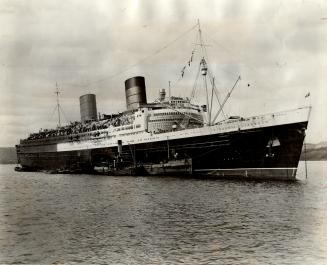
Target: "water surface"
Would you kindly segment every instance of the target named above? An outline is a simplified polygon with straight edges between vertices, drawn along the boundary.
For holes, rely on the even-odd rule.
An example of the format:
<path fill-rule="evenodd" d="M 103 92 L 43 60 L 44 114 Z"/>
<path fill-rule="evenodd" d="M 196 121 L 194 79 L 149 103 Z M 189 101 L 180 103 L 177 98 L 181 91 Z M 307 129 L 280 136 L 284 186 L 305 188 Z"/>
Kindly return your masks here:
<path fill-rule="evenodd" d="M 300 164 L 297 182 L 218 180 L 205 180 L 168 177 L 164 178 L 152 177 L 118 177 L 83 175 L 51 175 L 29 172 L 14 172 L 11 165 L 0 165 L 0 264 L 327 264 L 327 162 L 308 162 L 308 180 L 305 179 L 304 164 Z"/>

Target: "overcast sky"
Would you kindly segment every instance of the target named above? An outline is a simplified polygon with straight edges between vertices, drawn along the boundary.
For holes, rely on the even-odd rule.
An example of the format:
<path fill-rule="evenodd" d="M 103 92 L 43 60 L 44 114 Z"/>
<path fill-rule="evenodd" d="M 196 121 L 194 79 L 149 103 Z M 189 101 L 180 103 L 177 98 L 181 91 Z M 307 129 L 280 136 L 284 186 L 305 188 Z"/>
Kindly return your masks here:
<path fill-rule="evenodd" d="M 72 0 L 59 1 L 39 0 L 34 1 L 0 0 L 0 146 L 13 146 L 30 133 L 41 128 L 54 128 L 58 120 L 54 111 L 56 100 L 54 92 L 57 81 L 61 91 L 60 99 L 65 121 L 79 120 L 79 96 L 88 93 L 96 93 L 99 113 L 108 113 L 125 110 L 124 79 L 137 75 L 145 75 L 148 101 L 156 99 L 159 88 L 168 88 L 168 80 L 172 81 L 172 94 L 178 96 L 190 96 L 195 78 L 197 63 L 187 67 L 183 79 L 177 83 L 182 68 L 189 61 L 193 48 L 199 58 L 195 27 L 191 30 L 199 18 L 207 48 L 210 67 L 222 96 L 231 88 L 238 76 L 242 77 L 225 109 L 227 114 L 246 116 L 285 110 L 312 104 L 313 109 L 306 141 L 315 143 L 327 140 L 327 5 L 324 0 L 308 1 L 246 1 L 152 0 L 108 1 L 94 0 L 90 1 Z M 199 103 L 205 104 L 203 94 L 198 91 L 197 98 Z M 308 91 L 311 96 L 305 100 Z"/>

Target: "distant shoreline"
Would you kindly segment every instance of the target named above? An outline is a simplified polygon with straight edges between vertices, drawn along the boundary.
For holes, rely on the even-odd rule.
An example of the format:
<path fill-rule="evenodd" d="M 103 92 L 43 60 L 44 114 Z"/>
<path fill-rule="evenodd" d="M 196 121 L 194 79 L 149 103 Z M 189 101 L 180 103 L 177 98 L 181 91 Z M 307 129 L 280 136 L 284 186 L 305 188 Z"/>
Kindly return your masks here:
<path fill-rule="evenodd" d="M 318 145 L 312 147 L 307 145 L 307 147 L 305 148 L 303 148 L 300 160 L 315 161 L 326 161 L 327 159 L 327 146 L 321 147 Z"/>

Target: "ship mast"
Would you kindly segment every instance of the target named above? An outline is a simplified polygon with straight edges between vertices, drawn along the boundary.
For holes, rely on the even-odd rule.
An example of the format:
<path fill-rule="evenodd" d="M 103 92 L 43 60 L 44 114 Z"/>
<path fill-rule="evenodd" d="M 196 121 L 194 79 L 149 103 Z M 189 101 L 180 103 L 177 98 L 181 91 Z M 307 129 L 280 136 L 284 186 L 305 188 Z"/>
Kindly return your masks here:
<path fill-rule="evenodd" d="M 204 58 L 202 58 L 201 63 L 201 73 L 203 77 L 204 86 L 205 86 L 206 95 L 207 117 L 207 124 L 210 125 L 210 113 L 209 98 L 207 84 L 207 80 L 206 78 L 207 74 L 207 70 L 208 70 L 206 62 Z"/>
<path fill-rule="evenodd" d="M 58 116 L 58 126 L 61 127 L 61 123 L 60 110 L 59 95 L 60 93 L 57 82 L 56 83 L 56 88 L 55 95 L 56 93 L 57 107 L 56 105 Z"/>
<path fill-rule="evenodd" d="M 211 111 L 211 108 L 209 104 L 209 96 L 207 84 L 207 73 L 208 69 L 206 61 L 204 57 L 205 55 L 205 45 L 203 41 L 201 28 L 199 19 L 198 18 L 198 23 L 199 41 L 200 42 L 199 44 L 201 48 L 203 58 L 202 56 L 202 58 L 200 63 L 201 67 L 201 73 L 203 77 L 204 87 L 205 85 L 206 98 L 206 102 L 207 110 L 206 108 L 207 114 L 207 125 L 211 126 L 211 119 L 210 115 Z"/>
<path fill-rule="evenodd" d="M 200 62 L 200 70 L 203 77 L 204 87 L 205 85 L 206 98 L 207 126 L 209 126 L 213 125 L 221 112 L 223 112 L 223 108 L 237 84 L 241 79 L 241 77 L 239 76 L 230 91 L 229 91 L 222 104 L 220 102 L 217 89 L 215 83 L 215 79 L 208 68 L 207 63 L 205 59 L 206 54 L 206 50 L 205 47 L 208 46 L 204 44 L 202 36 L 202 33 L 199 20 L 198 19 L 197 26 L 198 24 L 199 40 L 199 45 L 201 46 L 202 58 Z M 212 118 L 213 112 L 212 114 L 213 104 L 213 94 L 215 94 L 218 103 L 220 108 L 219 109 L 214 117 L 215 118 Z M 207 83 L 207 75 L 212 86 L 211 95 L 210 99 L 209 97 L 209 93 Z"/>

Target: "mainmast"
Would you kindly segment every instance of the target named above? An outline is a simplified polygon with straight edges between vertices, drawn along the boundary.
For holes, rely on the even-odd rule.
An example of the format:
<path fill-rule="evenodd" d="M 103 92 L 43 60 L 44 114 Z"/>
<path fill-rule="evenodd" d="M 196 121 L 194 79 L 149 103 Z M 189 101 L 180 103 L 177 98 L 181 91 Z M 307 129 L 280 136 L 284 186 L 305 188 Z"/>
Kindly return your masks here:
<path fill-rule="evenodd" d="M 207 115 L 207 122 L 209 126 L 210 124 L 210 113 L 209 98 L 207 84 L 206 75 L 207 77 L 207 70 L 208 70 L 206 62 L 204 58 L 202 58 L 201 63 L 201 73 L 203 77 L 204 86 L 205 86 L 206 95 Z"/>
<path fill-rule="evenodd" d="M 205 55 L 205 46 L 203 41 L 201 27 L 200 28 L 200 23 L 199 19 L 197 25 L 198 23 L 199 40 L 199 44 L 201 48 L 202 56 L 203 56 L 200 63 L 201 67 L 201 73 L 203 77 L 204 87 L 205 85 L 206 97 L 206 103 L 207 109 L 206 107 L 207 115 L 207 125 L 210 125 L 211 123 L 211 119 L 210 115 L 211 111 L 211 108 L 209 104 L 209 96 L 207 84 L 207 73 L 208 69 L 206 61 L 204 57 Z"/>
<path fill-rule="evenodd" d="M 56 83 L 56 91 L 55 91 L 57 102 L 57 106 L 56 106 L 58 114 L 58 126 L 61 127 L 61 124 L 60 111 L 59 95 L 60 93 L 57 82 Z"/>
<path fill-rule="evenodd" d="M 203 81 L 205 89 L 206 95 L 206 110 L 207 124 L 208 126 L 213 125 L 221 112 L 223 112 L 223 108 L 237 84 L 241 79 L 240 75 L 236 81 L 231 90 L 229 91 L 222 104 L 220 102 L 217 89 L 215 84 L 215 80 L 208 68 L 207 62 L 205 58 L 207 57 L 206 50 L 206 46 L 203 41 L 202 34 L 202 33 L 199 20 L 198 19 L 197 26 L 198 24 L 199 40 L 199 45 L 201 46 L 202 58 L 200 62 L 200 70 L 203 77 Z M 219 109 L 214 117 L 215 118 L 212 118 L 213 102 L 213 94 L 215 94 L 217 101 L 219 105 Z M 207 85 L 207 75 L 212 86 L 211 95 L 211 97 L 210 97 Z"/>

